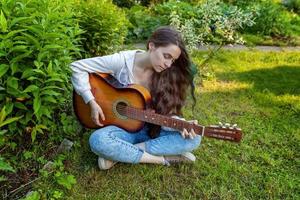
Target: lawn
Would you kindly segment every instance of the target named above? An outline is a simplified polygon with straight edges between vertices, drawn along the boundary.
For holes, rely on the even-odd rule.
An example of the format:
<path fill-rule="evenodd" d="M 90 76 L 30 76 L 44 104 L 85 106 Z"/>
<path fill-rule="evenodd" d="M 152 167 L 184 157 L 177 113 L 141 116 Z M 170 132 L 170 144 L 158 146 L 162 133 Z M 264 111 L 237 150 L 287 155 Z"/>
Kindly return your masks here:
<path fill-rule="evenodd" d="M 218 53 L 208 66 L 201 70 L 205 78 L 200 87 L 200 80 L 197 76 L 196 96 L 198 104 L 193 115 L 190 104 L 184 109 L 185 117 L 198 119 L 199 123 L 206 125 L 222 122 L 237 123 L 243 130 L 243 141 L 239 144 L 207 138 L 202 139 L 201 147 L 194 152 L 197 158 L 195 165 L 183 164 L 169 167 L 141 164 L 137 165 L 123 164 L 118 164 L 108 171 L 100 171 L 96 164 L 97 156 L 90 151 L 87 142 L 90 133 L 85 133 L 68 157 L 68 170 L 77 177 L 77 183 L 67 194 L 68 199 L 224 199 L 300 199 L 300 176 L 299 172 L 300 160 L 300 61 L 299 52 L 269 52 L 247 51 L 235 52 L 225 51 Z M 199 64 L 206 52 L 195 52 L 192 57 Z M 51 188 L 51 183 L 39 182 L 34 187 Z"/>

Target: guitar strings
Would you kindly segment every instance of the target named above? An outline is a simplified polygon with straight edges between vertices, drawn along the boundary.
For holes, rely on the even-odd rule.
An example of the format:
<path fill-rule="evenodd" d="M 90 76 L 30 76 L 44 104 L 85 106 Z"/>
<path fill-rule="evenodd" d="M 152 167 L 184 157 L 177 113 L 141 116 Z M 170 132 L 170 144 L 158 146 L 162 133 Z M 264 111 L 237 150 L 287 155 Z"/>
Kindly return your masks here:
<path fill-rule="evenodd" d="M 126 108 L 131 109 L 129 110 L 135 109 L 140 111 L 143 112 L 147 111 L 147 110 L 142 108 L 134 107 L 123 101 L 121 101 L 116 104 L 116 103 L 118 100 L 117 101 L 113 101 L 109 100 L 101 99 L 101 101 L 99 102 L 96 101 L 98 104 L 102 109 L 103 111 L 103 107 L 108 108 L 110 108 L 110 110 L 114 110 L 116 108 L 117 111 L 123 113 L 126 111 Z M 85 102 L 84 104 L 86 105 Z"/>
<path fill-rule="evenodd" d="M 129 105 L 125 102 L 119 101 L 121 102 L 117 103 L 115 107 L 116 109 L 119 113 L 120 114 L 126 114 L 123 112 L 126 112 L 126 108 L 129 108 L 129 111 L 131 114 L 135 114 L 131 112 L 132 110 L 130 109 L 137 110 L 143 112 L 148 111 L 142 108 L 133 107 Z M 103 104 L 103 107 L 111 107 L 113 110 L 114 105 L 116 101 L 111 102 L 113 101 L 104 100 L 102 99 L 100 103 L 97 102 L 101 108 Z M 172 120 L 174 120 L 180 123 L 183 120 L 180 120 L 172 118 Z M 148 112 L 150 113 L 146 113 L 149 114 L 158 114 L 156 113 Z M 107 113 L 104 115 L 108 115 Z M 235 134 L 237 134 L 236 132 Z"/>

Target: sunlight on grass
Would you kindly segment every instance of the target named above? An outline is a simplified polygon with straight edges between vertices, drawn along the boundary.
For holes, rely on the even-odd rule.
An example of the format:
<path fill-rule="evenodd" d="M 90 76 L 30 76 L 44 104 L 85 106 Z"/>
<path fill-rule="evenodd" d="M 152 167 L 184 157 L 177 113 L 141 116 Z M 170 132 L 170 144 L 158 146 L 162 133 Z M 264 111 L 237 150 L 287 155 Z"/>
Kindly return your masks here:
<path fill-rule="evenodd" d="M 203 81 L 203 88 L 200 87 L 196 88 L 196 92 L 200 92 L 201 91 L 206 92 L 210 92 L 227 91 L 240 90 L 244 90 L 251 89 L 253 86 L 253 84 L 239 82 L 233 81 L 220 81 L 216 80 L 214 81 Z"/>

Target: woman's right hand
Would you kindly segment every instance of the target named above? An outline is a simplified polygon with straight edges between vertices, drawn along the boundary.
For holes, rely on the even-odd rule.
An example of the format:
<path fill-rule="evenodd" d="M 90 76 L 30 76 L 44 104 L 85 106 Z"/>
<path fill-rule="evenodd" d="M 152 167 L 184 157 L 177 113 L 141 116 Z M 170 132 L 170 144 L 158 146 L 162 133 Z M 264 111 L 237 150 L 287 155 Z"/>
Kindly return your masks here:
<path fill-rule="evenodd" d="M 101 122 L 100 124 L 99 115 L 101 118 L 103 122 L 105 119 L 105 117 L 102 109 L 98 103 L 93 99 L 94 100 L 89 101 L 89 103 L 91 110 L 91 118 L 94 123 L 99 126 L 104 126 Z"/>

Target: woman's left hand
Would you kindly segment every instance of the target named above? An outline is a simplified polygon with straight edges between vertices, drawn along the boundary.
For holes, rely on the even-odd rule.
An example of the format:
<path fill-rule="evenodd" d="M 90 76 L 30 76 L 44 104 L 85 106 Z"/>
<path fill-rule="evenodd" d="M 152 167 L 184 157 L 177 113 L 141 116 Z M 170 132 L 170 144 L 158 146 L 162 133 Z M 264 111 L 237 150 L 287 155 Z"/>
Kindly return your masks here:
<path fill-rule="evenodd" d="M 182 137 L 184 138 L 188 138 L 193 139 L 195 137 L 196 137 L 197 134 L 195 133 L 194 129 L 190 129 L 192 130 L 189 132 L 185 129 L 184 130 L 180 132 Z M 196 120 L 189 120 L 188 122 L 195 124 L 198 124 L 198 121 Z"/>

